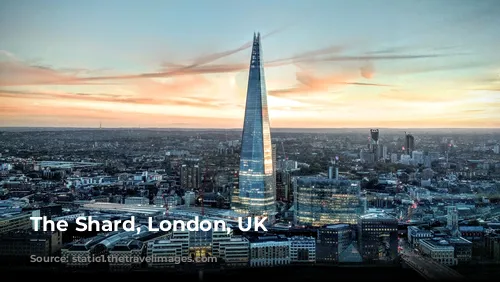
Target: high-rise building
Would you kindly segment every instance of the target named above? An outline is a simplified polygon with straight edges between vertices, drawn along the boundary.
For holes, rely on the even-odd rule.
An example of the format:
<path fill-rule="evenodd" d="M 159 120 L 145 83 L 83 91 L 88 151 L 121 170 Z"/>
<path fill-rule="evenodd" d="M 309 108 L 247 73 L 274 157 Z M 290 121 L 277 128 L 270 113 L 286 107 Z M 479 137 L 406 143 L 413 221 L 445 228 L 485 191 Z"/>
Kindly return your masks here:
<path fill-rule="evenodd" d="M 183 164 L 180 169 L 180 182 L 181 188 L 188 190 L 200 188 L 202 179 L 201 178 L 201 170 L 198 164 Z"/>
<path fill-rule="evenodd" d="M 409 133 L 406 133 L 405 138 L 405 143 L 404 150 L 406 154 L 411 156 L 413 151 L 415 148 L 414 140 L 414 136 Z"/>
<path fill-rule="evenodd" d="M 273 189 L 275 189 L 276 190 L 277 176 L 276 172 L 277 168 L 277 146 L 276 144 L 272 144 L 272 152 L 273 176 Z M 276 196 L 276 191 L 275 193 Z"/>
<path fill-rule="evenodd" d="M 398 243 L 398 221 L 395 217 L 382 213 L 370 213 L 359 217 L 358 226 L 358 240 L 360 248 L 360 252 L 364 261 L 371 261 L 375 260 L 388 261 L 393 261 L 397 259 L 398 255 L 397 251 Z"/>
<path fill-rule="evenodd" d="M 276 199 L 280 201 L 291 202 L 292 198 L 292 190 L 291 183 L 292 181 L 290 171 L 280 170 L 276 172 Z"/>
<path fill-rule="evenodd" d="M 458 212 L 456 206 L 448 206 L 447 209 L 447 216 L 446 214 L 447 222 L 447 227 L 450 231 L 452 235 L 453 236 L 457 237 L 460 236 L 458 225 L 459 218 L 458 217 Z"/>
<path fill-rule="evenodd" d="M 375 162 L 376 161 L 379 161 L 380 157 L 381 157 L 379 145 L 379 130 L 377 129 L 371 129 L 370 132 L 370 138 L 371 142 L 370 144 L 371 152 L 373 153 Z"/>
<path fill-rule="evenodd" d="M 294 195 L 295 223 L 300 225 L 319 226 L 330 224 L 344 223 L 355 224 L 361 212 L 360 193 L 360 186 L 359 182 L 354 181 L 312 177 L 297 177 L 294 182 Z"/>
<path fill-rule="evenodd" d="M 233 191 L 232 208 L 235 212 L 248 215 L 268 217 L 268 220 L 273 221 L 276 209 L 275 204 L 275 189 L 273 186 L 273 157 L 267 101 L 267 95 L 263 63 L 261 59 L 262 54 L 261 45 L 261 38 L 259 33 L 254 35 L 248 82 L 245 112 L 240 157 L 239 184 L 237 191 Z"/>

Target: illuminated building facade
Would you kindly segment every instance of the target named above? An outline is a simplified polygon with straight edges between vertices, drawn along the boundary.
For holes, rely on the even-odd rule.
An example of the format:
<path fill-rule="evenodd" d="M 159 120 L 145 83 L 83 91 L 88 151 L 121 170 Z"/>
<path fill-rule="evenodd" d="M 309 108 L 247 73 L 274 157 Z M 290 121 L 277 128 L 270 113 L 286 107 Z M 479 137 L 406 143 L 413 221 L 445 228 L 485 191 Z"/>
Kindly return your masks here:
<path fill-rule="evenodd" d="M 261 60 L 262 56 L 260 34 L 257 33 L 254 37 L 249 74 L 242 140 L 240 158 L 239 183 L 238 188 L 233 191 L 232 200 L 232 209 L 237 213 L 255 216 L 263 216 L 267 217 L 272 221 L 275 214 L 275 195 L 273 165 L 273 157 L 267 101 L 267 95 L 265 82 L 264 69 Z"/>
<path fill-rule="evenodd" d="M 360 186 L 359 182 L 353 181 L 311 177 L 300 177 L 295 179 L 294 184 L 294 193 L 295 223 L 299 225 L 318 226 L 341 223 L 355 224 L 361 211 L 360 192 Z"/>

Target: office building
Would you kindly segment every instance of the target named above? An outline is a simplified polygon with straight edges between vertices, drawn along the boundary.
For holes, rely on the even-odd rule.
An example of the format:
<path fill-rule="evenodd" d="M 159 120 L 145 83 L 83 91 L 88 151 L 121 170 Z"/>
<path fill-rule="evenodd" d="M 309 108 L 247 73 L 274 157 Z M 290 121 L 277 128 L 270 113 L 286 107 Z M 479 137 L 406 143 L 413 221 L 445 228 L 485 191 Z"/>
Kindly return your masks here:
<path fill-rule="evenodd" d="M 146 266 L 145 260 L 143 259 L 147 253 L 147 244 L 138 240 L 132 239 L 124 239 L 117 242 L 109 251 L 110 258 L 109 263 L 109 269 L 112 271 L 129 271 L 135 269 L 139 269 Z"/>
<path fill-rule="evenodd" d="M 344 223 L 348 223 L 355 224 L 362 209 L 360 199 L 360 186 L 359 182 L 354 181 L 312 177 L 297 177 L 294 182 L 294 195 L 295 223 L 299 225 L 316 226 L 321 226 L 329 224 Z"/>
<path fill-rule="evenodd" d="M 370 132 L 370 151 L 373 153 L 374 157 L 374 161 L 376 161 L 380 160 L 381 157 L 379 145 L 379 130 L 377 129 L 371 129 Z"/>
<path fill-rule="evenodd" d="M 275 202 L 275 189 L 273 186 L 273 161 L 270 128 L 267 101 L 267 95 L 262 57 L 261 38 L 259 33 L 254 35 L 250 67 L 242 138 L 240 158 L 239 183 L 237 191 L 233 191 L 232 209 L 239 213 L 254 216 L 263 216 L 268 218 L 267 224 L 273 222 L 276 211 Z"/>
<path fill-rule="evenodd" d="M 31 216 L 36 216 L 31 212 L 24 212 L 16 214 L 4 214 L 0 216 L 0 234 L 8 233 L 9 232 L 19 230 L 27 230 L 32 228 L 32 222 L 30 219 Z"/>
<path fill-rule="evenodd" d="M 290 238 L 289 237 L 290 243 L 290 255 L 291 263 L 316 263 L 316 238 L 313 237 L 295 236 Z"/>
<path fill-rule="evenodd" d="M 316 257 L 317 261 L 323 263 L 335 263 L 339 262 L 340 258 L 340 254 L 346 250 L 353 241 L 353 233 L 351 228 L 349 224 L 337 224 L 333 225 L 327 225 L 322 227 L 318 229 L 317 234 L 317 238 L 316 249 L 317 247 Z"/>
<path fill-rule="evenodd" d="M 277 200 L 287 202 L 291 202 L 292 200 L 292 182 L 291 173 L 288 171 L 282 170 L 280 170 L 276 172 L 276 194 Z"/>
<path fill-rule="evenodd" d="M 287 238 L 283 236 L 262 236 L 260 237 L 250 238 L 250 267 L 266 267 L 283 265 L 287 265 L 291 263 L 290 250 L 291 245 L 291 241 Z"/>
<path fill-rule="evenodd" d="M 403 149 L 407 155 L 411 156 L 415 148 L 414 137 L 412 134 L 408 133 L 406 133 L 405 136 L 405 144 L 403 148 Z"/>
<path fill-rule="evenodd" d="M 448 241 L 442 239 L 436 238 L 431 239 L 424 239 L 420 240 L 419 248 L 422 253 L 427 256 L 439 263 L 445 265 L 450 266 L 457 265 L 459 261 L 455 258 L 454 251 L 454 247 L 448 243 Z"/>
<path fill-rule="evenodd" d="M 188 190 L 199 189 L 201 186 L 202 178 L 200 166 L 197 164 L 191 163 L 187 163 L 189 164 L 185 164 L 181 165 L 180 172 L 180 185 L 182 189 Z"/>
<path fill-rule="evenodd" d="M 397 250 L 398 244 L 398 220 L 393 216 L 383 213 L 369 213 L 359 217 L 358 226 L 358 240 L 360 248 L 360 252 L 365 262 L 376 261 L 394 262 L 398 256 Z"/>
<path fill-rule="evenodd" d="M 59 251 L 62 246 L 62 231 L 46 232 L 27 230 L 19 230 L 17 231 L 13 231 L 0 235 L 0 257 L 23 257 L 27 258 L 32 255 L 41 256 L 49 256 Z"/>

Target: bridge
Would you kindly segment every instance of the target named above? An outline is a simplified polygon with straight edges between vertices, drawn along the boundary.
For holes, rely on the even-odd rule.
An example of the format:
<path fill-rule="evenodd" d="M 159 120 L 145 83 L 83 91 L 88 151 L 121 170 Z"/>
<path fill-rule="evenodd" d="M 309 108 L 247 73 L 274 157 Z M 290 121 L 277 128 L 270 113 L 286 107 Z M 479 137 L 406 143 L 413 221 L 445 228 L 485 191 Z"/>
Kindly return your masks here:
<path fill-rule="evenodd" d="M 454 270 L 433 260 L 429 258 L 425 258 L 418 254 L 412 251 L 408 248 L 403 248 L 400 254 L 400 256 L 403 262 L 414 270 L 427 280 L 461 280 L 465 278 L 460 274 Z"/>

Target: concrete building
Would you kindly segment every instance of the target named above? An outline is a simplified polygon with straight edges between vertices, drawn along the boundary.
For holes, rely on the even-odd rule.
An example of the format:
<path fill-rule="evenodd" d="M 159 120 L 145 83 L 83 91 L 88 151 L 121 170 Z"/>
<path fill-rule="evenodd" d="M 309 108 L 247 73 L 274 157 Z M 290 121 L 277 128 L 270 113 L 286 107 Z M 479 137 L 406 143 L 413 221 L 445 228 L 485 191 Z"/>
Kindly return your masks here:
<path fill-rule="evenodd" d="M 423 230 L 416 226 L 408 226 L 408 234 L 407 232 L 408 239 L 408 243 L 413 247 L 418 247 L 419 243 L 419 240 L 424 239 L 429 239 L 433 237 L 433 235 L 432 231 L 428 230 Z"/>
<path fill-rule="evenodd" d="M 147 249 L 147 244 L 138 240 L 132 239 L 124 239 L 117 242 L 109 251 L 109 255 L 111 259 L 109 262 L 109 269 L 112 271 L 129 271 L 135 269 L 139 269 L 148 265 L 143 258 L 146 257 Z"/>
<path fill-rule="evenodd" d="M 453 246 L 448 243 L 448 241 L 442 239 L 435 238 L 433 239 L 421 239 L 419 244 L 419 248 L 422 253 L 428 256 L 437 262 L 445 265 L 450 266 L 457 265 L 458 261 L 455 257 L 455 251 Z"/>
<path fill-rule="evenodd" d="M 249 250 L 250 244 L 248 240 L 244 237 L 237 236 L 239 237 L 231 237 L 228 241 L 224 241 L 219 243 L 219 253 L 218 257 L 222 259 L 226 266 L 231 267 L 239 267 L 248 266 L 249 262 Z"/>
<path fill-rule="evenodd" d="M 294 236 L 294 237 L 289 238 L 290 242 L 290 255 L 291 263 L 316 263 L 316 239 L 313 237 Z"/>
<path fill-rule="evenodd" d="M 267 267 L 283 265 L 287 265 L 291 263 L 290 250 L 291 246 L 291 242 L 288 238 L 280 236 L 261 236 L 263 237 L 251 238 L 250 243 L 250 267 Z"/>

